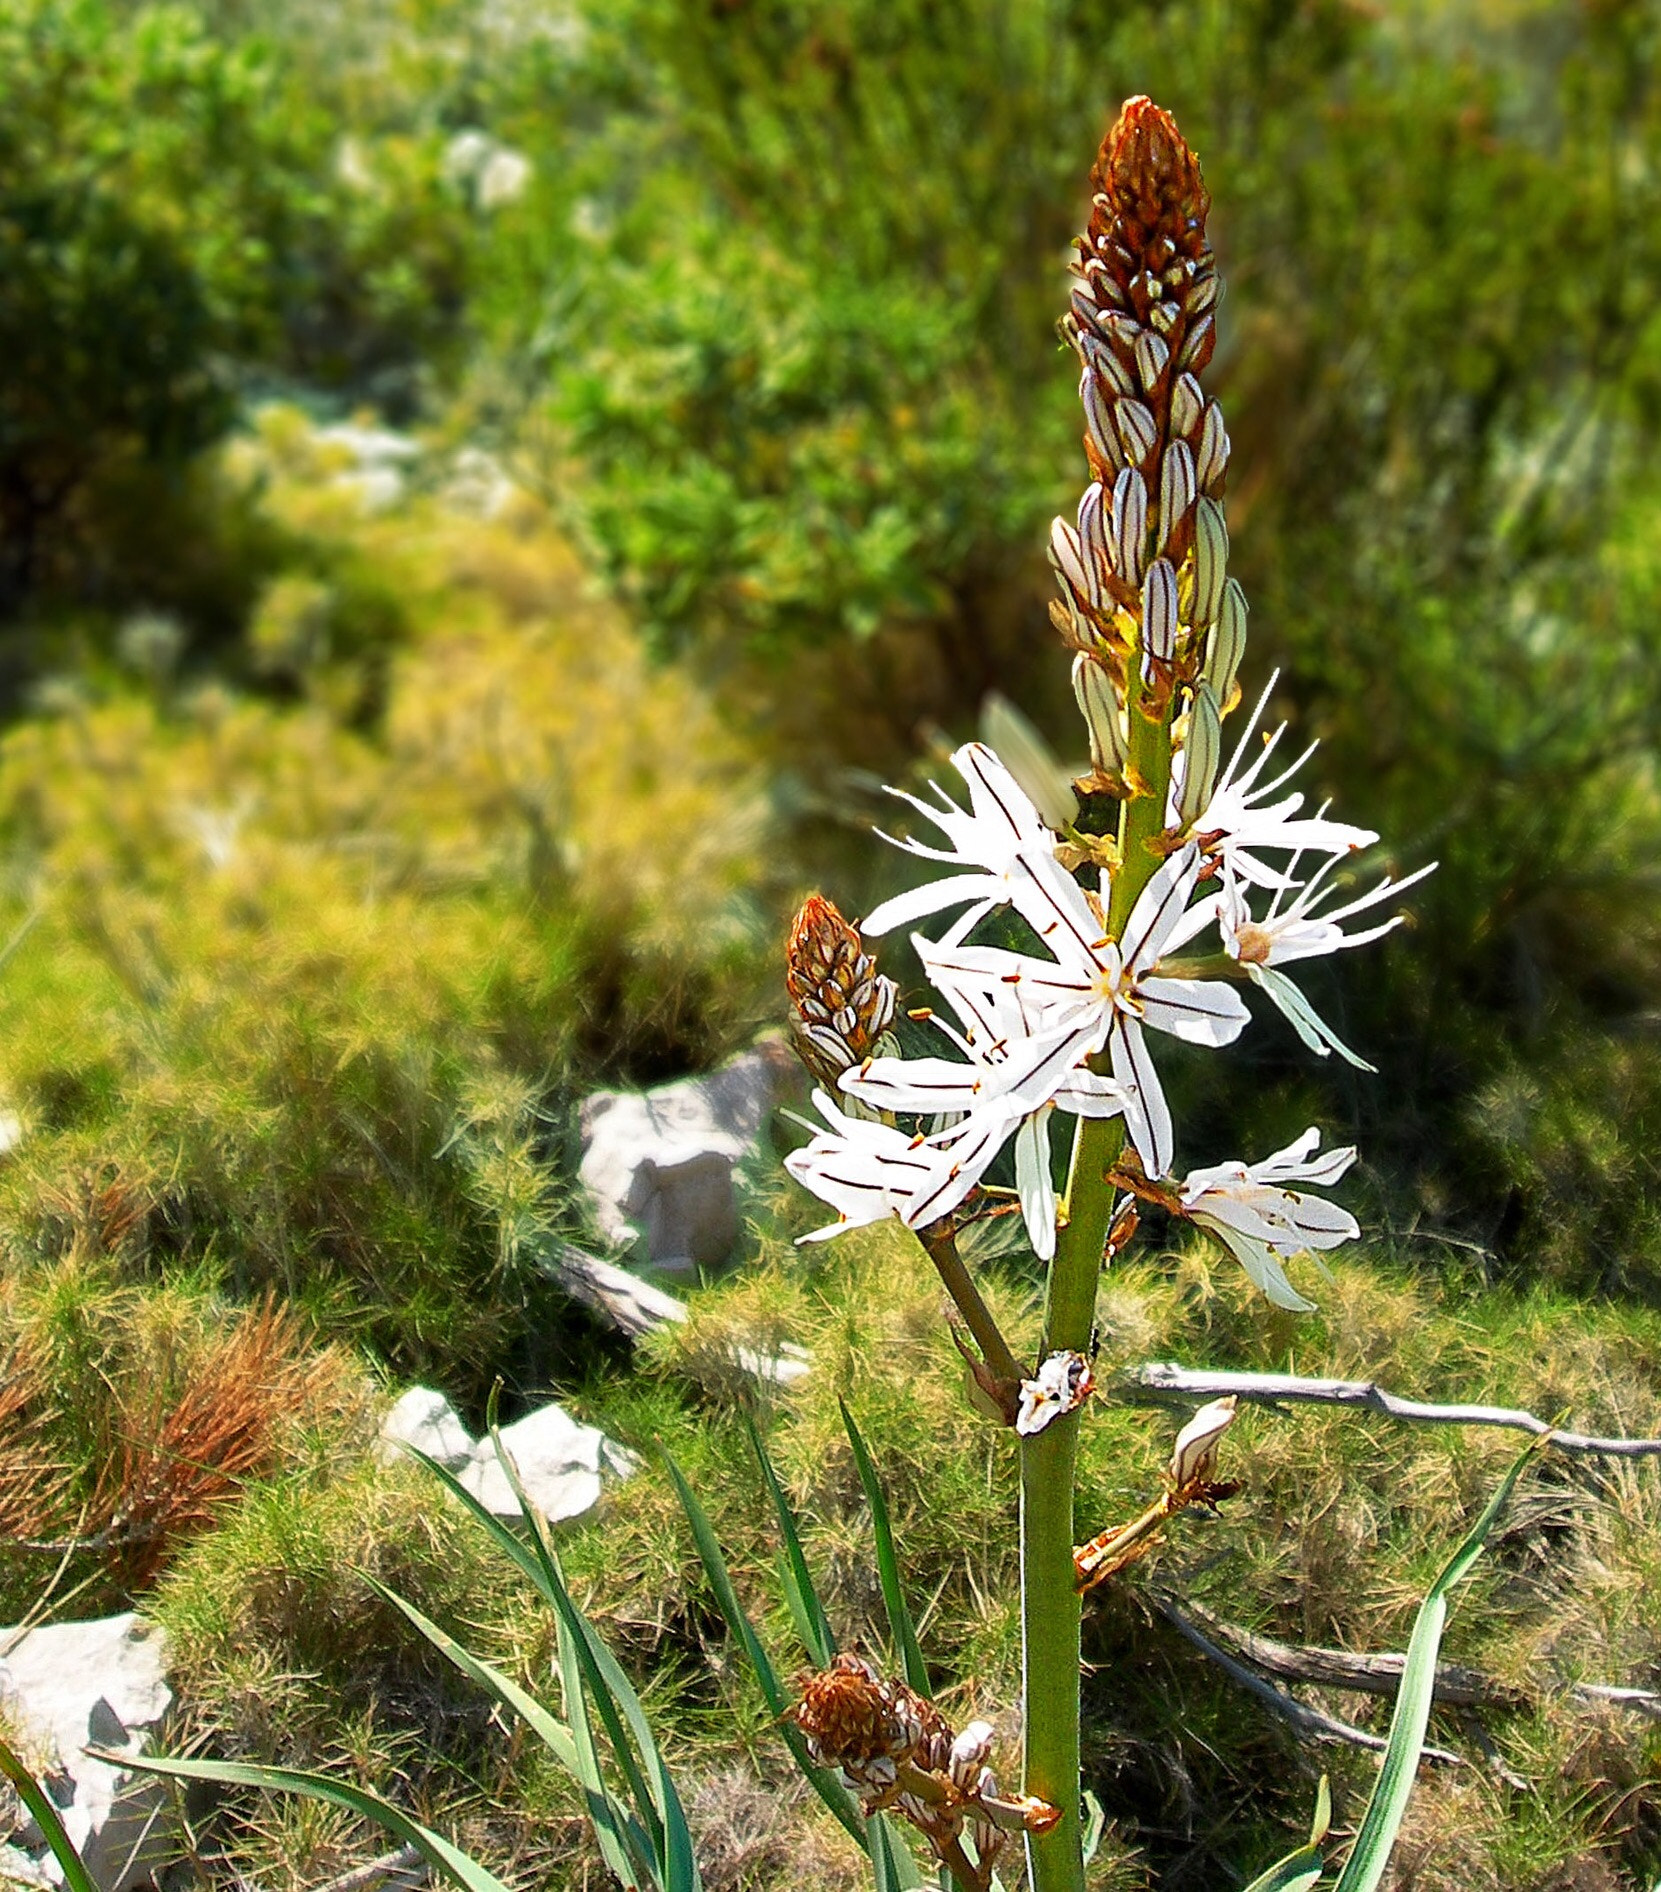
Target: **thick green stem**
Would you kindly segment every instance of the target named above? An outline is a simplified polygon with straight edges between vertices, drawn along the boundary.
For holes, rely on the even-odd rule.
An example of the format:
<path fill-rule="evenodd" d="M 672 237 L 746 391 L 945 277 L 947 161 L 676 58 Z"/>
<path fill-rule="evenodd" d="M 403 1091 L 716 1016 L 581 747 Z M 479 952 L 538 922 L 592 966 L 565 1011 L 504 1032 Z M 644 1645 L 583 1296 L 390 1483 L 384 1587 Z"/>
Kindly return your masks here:
<path fill-rule="evenodd" d="M 1021 1524 L 1024 1660 L 1025 1790 L 1058 1806 L 1062 1818 L 1049 1834 L 1028 1836 L 1028 1852 L 1033 1892 L 1084 1892 L 1080 1782 L 1079 1686 L 1081 1605 L 1074 1568 L 1074 1493 L 1079 1417 L 1073 1413 L 1023 1441 Z M 1117 1194 L 1106 1173 L 1116 1164 L 1125 1142 L 1123 1119 L 1083 1119 L 1076 1140 L 1067 1192 L 1068 1220 L 1060 1232 L 1050 1273 L 1042 1356 L 1060 1350 L 1085 1351 L 1090 1347 L 1099 1274 Z M 1147 791 L 1126 804 L 1121 826 L 1121 866 L 1114 883 L 1108 917 L 1110 933 L 1120 937 L 1132 907 L 1159 863 L 1149 844 L 1162 830 L 1170 767 L 1169 715 L 1154 722 L 1143 714 L 1134 682 L 1130 707 L 1132 769 Z"/>

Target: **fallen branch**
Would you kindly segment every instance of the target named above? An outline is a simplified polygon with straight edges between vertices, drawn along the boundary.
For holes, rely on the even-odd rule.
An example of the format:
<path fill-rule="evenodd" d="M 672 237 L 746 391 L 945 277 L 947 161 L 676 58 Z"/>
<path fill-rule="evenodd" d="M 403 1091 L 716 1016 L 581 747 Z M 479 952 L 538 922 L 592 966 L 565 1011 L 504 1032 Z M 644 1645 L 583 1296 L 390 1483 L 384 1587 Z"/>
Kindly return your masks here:
<path fill-rule="evenodd" d="M 1358 1407 L 1408 1421 L 1459 1425 L 1484 1425 L 1523 1431 L 1548 1440 L 1552 1446 L 1568 1452 L 1634 1458 L 1661 1455 L 1661 1438 L 1600 1437 L 1562 1430 L 1521 1409 L 1494 1406 L 1442 1404 L 1403 1399 L 1372 1382 L 1309 1378 L 1283 1374 L 1232 1372 L 1187 1368 L 1172 1362 L 1150 1362 L 1126 1372 L 1119 1381 L 1122 1390 L 1158 1400 L 1197 1398 L 1203 1400 L 1229 1395 L 1258 1403 L 1303 1402 Z"/>
<path fill-rule="evenodd" d="M 342 1874 L 318 1888 L 315 1892 L 359 1892 L 381 1880 L 395 1877 L 410 1885 L 421 1883 L 430 1873 L 430 1866 L 418 1847 L 413 1844 L 406 1844 L 398 1849 Z"/>
<path fill-rule="evenodd" d="M 1182 1605 L 1209 1634 L 1229 1645 L 1255 1669 L 1296 1682 L 1394 1697 L 1405 1666 L 1403 1653 L 1363 1653 L 1283 1643 L 1228 1623 L 1191 1600 Z M 1490 1675 L 1454 1664 L 1438 1664 L 1433 1698 L 1448 1705 L 1515 1712 L 1530 1706 L 1526 1693 Z"/>
<path fill-rule="evenodd" d="M 660 1327 L 687 1319 L 688 1310 L 682 1301 L 625 1269 L 588 1255 L 568 1243 L 556 1242 L 538 1258 L 540 1266 L 570 1295 L 606 1319 L 632 1341 L 638 1341 Z"/>
<path fill-rule="evenodd" d="M 1303 1733 L 1316 1740 L 1341 1743 L 1382 1752 L 1387 1740 L 1310 1707 L 1235 1659 L 1208 1636 L 1170 1596 L 1157 1589 L 1148 1590 L 1149 1600 L 1174 1628 L 1238 1684 Z M 1423 1750 L 1424 1758 L 1459 1766 L 1468 1764 L 1457 1753 L 1427 1744 Z"/>

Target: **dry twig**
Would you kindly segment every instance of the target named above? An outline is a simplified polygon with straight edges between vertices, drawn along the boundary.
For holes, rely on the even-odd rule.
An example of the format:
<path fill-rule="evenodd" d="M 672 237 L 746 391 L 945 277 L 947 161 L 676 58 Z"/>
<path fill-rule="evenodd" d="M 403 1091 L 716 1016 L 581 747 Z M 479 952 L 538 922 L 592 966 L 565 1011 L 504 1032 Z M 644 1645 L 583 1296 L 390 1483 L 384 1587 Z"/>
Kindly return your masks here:
<path fill-rule="evenodd" d="M 1305 1704 L 1234 1658 L 1200 1628 L 1173 1597 L 1157 1588 L 1149 1589 L 1149 1600 L 1174 1628 L 1238 1684 L 1310 1738 L 1381 1751 L 1387 1746 L 1386 1740 Z M 1427 1743 L 1423 1750 L 1424 1758 L 1459 1766 L 1467 1765 L 1462 1756 Z"/>
<path fill-rule="evenodd" d="M 1198 1398 L 1205 1400 L 1230 1394 L 1255 1403 L 1319 1403 L 1363 1408 L 1406 1421 L 1459 1425 L 1484 1425 L 1524 1431 L 1548 1440 L 1553 1447 L 1572 1453 L 1633 1458 L 1661 1456 L 1661 1438 L 1602 1437 L 1562 1430 L 1522 1409 L 1495 1406 L 1432 1403 L 1401 1398 L 1372 1382 L 1309 1378 L 1291 1375 L 1190 1369 L 1171 1362 L 1150 1362 L 1129 1371 L 1121 1382 L 1124 1391 L 1158 1400 Z"/>

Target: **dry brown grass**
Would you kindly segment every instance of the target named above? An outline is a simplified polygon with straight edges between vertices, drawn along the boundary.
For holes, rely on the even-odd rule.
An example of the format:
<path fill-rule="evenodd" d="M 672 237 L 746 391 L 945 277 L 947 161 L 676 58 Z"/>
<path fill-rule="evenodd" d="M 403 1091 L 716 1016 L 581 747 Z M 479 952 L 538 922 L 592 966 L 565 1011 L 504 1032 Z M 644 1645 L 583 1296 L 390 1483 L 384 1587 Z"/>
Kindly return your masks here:
<path fill-rule="evenodd" d="M 133 1391 L 115 1418 L 116 1450 L 101 1470 L 89 1509 L 114 1571 L 128 1588 L 140 1588 L 155 1578 L 184 1538 L 206 1527 L 247 1482 L 275 1469 L 284 1427 L 324 1399 L 340 1377 L 338 1360 L 311 1349 L 299 1319 L 269 1298 L 204 1347 L 191 1363 L 182 1392 L 161 1384 Z"/>

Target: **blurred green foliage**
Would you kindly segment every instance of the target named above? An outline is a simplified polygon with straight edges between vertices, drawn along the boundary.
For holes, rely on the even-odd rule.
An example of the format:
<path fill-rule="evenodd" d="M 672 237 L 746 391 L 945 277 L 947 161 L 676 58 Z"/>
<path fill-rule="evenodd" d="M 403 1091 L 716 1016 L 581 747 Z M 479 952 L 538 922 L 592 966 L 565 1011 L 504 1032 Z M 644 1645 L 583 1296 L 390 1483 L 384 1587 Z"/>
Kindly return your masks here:
<path fill-rule="evenodd" d="M 105 1257 L 128 1284 L 184 1275 L 244 1296 L 274 1289 L 331 1333 L 355 1336 L 398 1369 L 481 1401 L 496 1374 L 534 1383 L 560 1357 L 559 1298 L 537 1265 L 557 1231 L 582 1232 L 570 1187 L 574 1106 L 584 1089 L 713 1063 L 755 1015 L 755 890 L 769 885 L 757 774 L 679 674 L 651 675 L 613 613 L 583 594 L 581 574 L 536 507 L 492 523 L 424 503 L 369 521 L 319 474 L 317 438 L 298 415 L 274 413 L 221 474 L 232 485 L 257 478 L 273 523 L 317 550 L 320 570 L 372 569 L 409 624 L 407 644 L 389 663 L 374 737 L 357 728 L 362 685 L 349 593 L 309 578 L 281 578 L 259 622 L 306 609 L 342 627 L 336 643 L 296 657 L 290 696 L 267 702 L 171 671 L 165 620 L 128 621 L 128 673 L 90 671 L 0 738 L 0 830 L 6 849 L 0 1025 L 6 1104 L 22 1120 L 22 1145 L 0 1169 L 0 1229 L 23 1274 L 64 1257 Z"/>
<path fill-rule="evenodd" d="M 137 463 L 146 511 L 182 479 L 188 460 L 235 420 L 240 395 L 256 380 L 298 380 L 321 390 L 346 389 L 407 410 L 418 382 L 445 364 L 463 301 L 469 227 L 463 204 L 440 186 L 440 149 L 432 135 L 381 136 L 371 161 L 353 150 L 302 64 L 254 38 L 227 41 L 201 12 L 182 6 L 119 7 L 110 0 L 6 0 L 0 11 L 0 463 L 0 610 L 16 615 L 45 596 L 117 604 L 136 576 L 123 565 L 117 521 Z"/>
<path fill-rule="evenodd" d="M 0 488 L 6 492 L 10 680 L 147 675 L 176 625 L 175 683 L 204 671 L 382 742 L 399 654 L 425 635 L 370 553 L 283 511 L 201 449 L 278 381 L 326 416 L 346 396 L 446 447 L 481 442 L 537 492 L 660 655 L 689 665 L 806 821 L 790 842 L 791 873 L 818 867 L 850 910 L 888 890 L 899 863 L 843 845 L 872 770 L 903 771 L 1001 687 L 1070 746 L 1064 663 L 1044 620 L 1046 523 L 1083 476 L 1072 371 L 1053 334 L 1090 154 L 1122 95 L 1146 89 L 1173 107 L 1205 161 L 1228 292 L 1215 371 L 1234 435 L 1233 560 L 1255 608 L 1249 691 L 1284 659 L 1294 735 L 1326 738 L 1309 778 L 1408 865 L 1439 855 L 1443 870 L 1413 896 L 1417 920 L 1366 973 L 1323 966 L 1314 995 L 1382 1073 L 1306 1072 L 1275 1021 L 1187 1101 L 1192 1155 L 1268 1147 L 1268 1125 L 1317 1115 L 1368 1152 L 1376 1216 L 1429 1237 L 1424 1254 L 1652 1295 L 1661 1285 L 1661 1204 L 1643 1152 L 1661 1128 L 1651 994 L 1661 970 L 1655 885 L 1661 377 L 1661 14 L 1651 0 L 1456 0 L 1372 11 L 1331 0 L 1101 4 L 1094 0 L 587 0 L 560 7 L 467 0 L 158 8 L 109 0 L 3 0 L 0 322 L 19 372 L 0 391 Z"/>
<path fill-rule="evenodd" d="M 1195 1151 L 1244 1142 L 1278 1096 L 1359 1133 L 1392 1219 L 1473 1240 L 1489 1259 L 1607 1287 L 1661 1287 L 1654 1186 L 1637 1151 L 1661 1128 L 1661 1069 L 1645 1037 L 1660 963 L 1652 862 L 1661 827 L 1652 766 L 1661 686 L 1661 474 L 1652 447 L 1661 392 L 1661 16 L 1651 4 L 1454 6 L 974 4 L 722 5 L 632 0 L 593 9 L 564 84 L 607 111 L 562 119 L 572 195 L 567 250 L 536 313 L 548 390 L 543 413 L 582 537 L 660 645 L 697 663 L 791 766 L 896 765 L 935 721 L 962 737 L 993 684 L 1068 729 L 1061 658 L 1044 624 L 1046 519 L 1083 483 L 1072 375 L 1052 336 L 1089 153 L 1121 96 L 1146 89 L 1172 108 L 1204 159 L 1228 293 L 1216 373 L 1235 440 L 1231 530 L 1256 629 L 1247 690 L 1284 660 L 1295 736 L 1326 738 L 1309 785 L 1379 831 L 1405 866 L 1439 855 L 1443 870 L 1412 900 L 1420 921 L 1365 984 L 1340 966 L 1321 994 L 1383 1071 L 1378 1082 L 1294 1075 L 1301 1052 L 1276 1024 L 1189 1107 Z"/>

